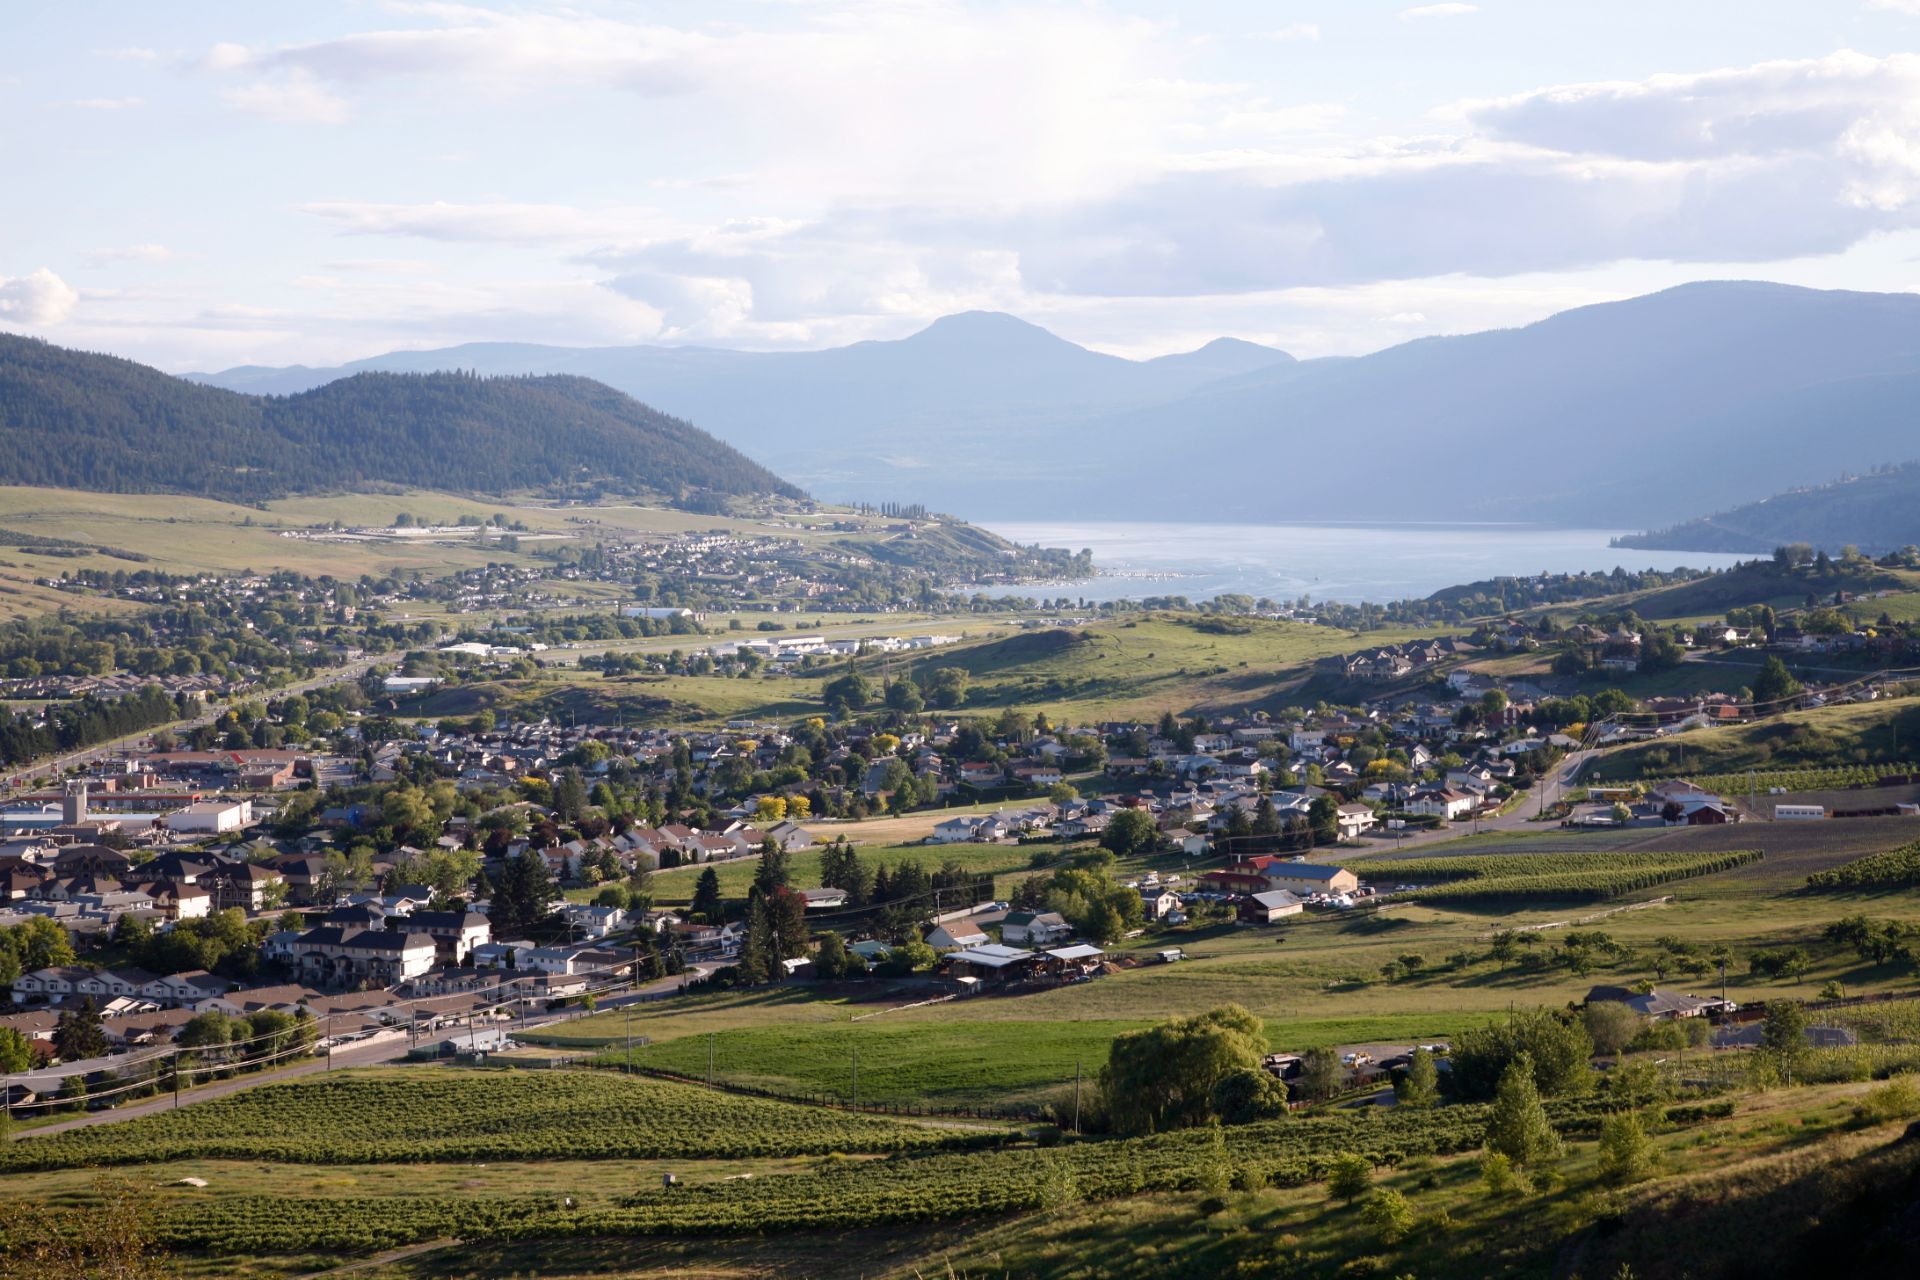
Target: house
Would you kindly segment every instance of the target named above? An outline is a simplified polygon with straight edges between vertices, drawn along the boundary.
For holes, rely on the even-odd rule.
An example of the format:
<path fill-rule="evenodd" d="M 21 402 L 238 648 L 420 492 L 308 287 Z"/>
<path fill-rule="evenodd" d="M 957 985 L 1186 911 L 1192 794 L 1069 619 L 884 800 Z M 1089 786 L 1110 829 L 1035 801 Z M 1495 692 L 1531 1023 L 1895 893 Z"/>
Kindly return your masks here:
<path fill-rule="evenodd" d="M 978 816 L 964 816 L 946 820 L 935 825 L 931 837 L 932 843 L 951 843 L 971 841 L 975 839 L 984 819 Z"/>
<path fill-rule="evenodd" d="M 1003 942 L 1010 944 L 1018 943 L 1033 946 L 1043 946 L 1072 937 L 1074 929 L 1058 912 L 1046 912 L 1017 911 L 1008 913 L 1002 921 L 1001 934 Z"/>
<path fill-rule="evenodd" d="M 782 850 L 789 853 L 814 847 L 815 842 L 814 837 L 796 823 L 790 820 L 777 823 L 765 833 L 766 838 L 773 840 Z"/>
<path fill-rule="evenodd" d="M 1585 998 L 1586 1003 L 1621 1003 L 1644 1017 L 1656 1020 L 1720 1015 L 1736 1011 L 1738 1007 L 1736 1003 L 1716 997 L 1683 996 L 1655 989 L 1645 993 L 1613 985 L 1599 985 L 1590 989 Z"/>
<path fill-rule="evenodd" d="M 219 866 L 200 878 L 201 884 L 212 892 L 212 906 L 215 911 L 235 907 L 252 914 L 264 910 L 270 901 L 284 890 L 285 880 L 281 872 L 272 867 L 253 863 L 238 863 Z"/>
<path fill-rule="evenodd" d="M 805 901 L 805 909 L 809 911 L 835 909 L 845 907 L 849 901 L 847 891 L 839 888 L 824 887 L 802 890 L 801 895 Z"/>
<path fill-rule="evenodd" d="M 486 915 L 470 911 L 416 911 L 408 915 L 392 916 L 384 926 L 409 934 L 425 934 L 433 940 L 438 962 L 456 965 L 466 964 L 474 948 L 491 940 L 491 925 Z"/>
<path fill-rule="evenodd" d="M 1406 811 L 1410 813 L 1437 816 L 1450 821 L 1470 814 L 1480 803 L 1479 798 L 1473 794 L 1450 787 L 1426 788 L 1416 792 L 1406 806 Z"/>
<path fill-rule="evenodd" d="M 1371 808 L 1361 804 L 1346 804 L 1338 808 L 1336 817 L 1340 838 L 1347 840 L 1357 839 L 1374 826 L 1377 820 Z"/>
<path fill-rule="evenodd" d="M 1261 873 L 1268 889 L 1286 890 L 1297 895 L 1314 893 L 1333 894 L 1348 894 L 1360 887 L 1357 876 L 1347 869 L 1337 866 L 1277 861 L 1268 864 Z"/>
<path fill-rule="evenodd" d="M 1141 886 L 1138 891 L 1142 900 L 1144 918 L 1150 921 L 1156 921 L 1180 912 L 1183 904 L 1179 896 L 1163 886 Z"/>
<path fill-rule="evenodd" d="M 1238 907 L 1238 918 L 1241 923 L 1254 924 L 1272 924 L 1285 917 L 1299 914 L 1304 910 L 1302 900 L 1294 894 L 1284 890 L 1272 890 L 1249 895 L 1241 900 Z"/>
<path fill-rule="evenodd" d="M 75 993 L 78 983 L 92 976 L 92 970 L 79 966 L 52 966 L 21 975 L 12 983 L 13 1003 L 20 1004 L 61 1000 Z"/>
<path fill-rule="evenodd" d="M 937 952 L 943 952 L 976 948 L 991 943 L 989 936 L 974 925 L 963 919 L 945 924 L 937 925 L 926 934 L 924 942 Z"/>
<path fill-rule="evenodd" d="M 426 933 L 408 933 L 393 929 L 370 929 L 336 926 L 320 926 L 301 933 L 294 943 L 295 962 L 304 980 L 330 985 L 353 986 L 361 984 L 391 986 L 423 975 L 432 968 L 437 954 L 436 938 Z"/>

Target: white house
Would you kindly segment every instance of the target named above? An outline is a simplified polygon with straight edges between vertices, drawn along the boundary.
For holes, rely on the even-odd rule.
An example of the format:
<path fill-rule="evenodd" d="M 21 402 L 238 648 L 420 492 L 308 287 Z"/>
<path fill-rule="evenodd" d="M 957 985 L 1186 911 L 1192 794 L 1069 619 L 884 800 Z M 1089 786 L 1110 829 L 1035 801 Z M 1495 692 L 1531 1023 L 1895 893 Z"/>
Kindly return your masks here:
<path fill-rule="evenodd" d="M 951 818 L 935 825 L 931 837 L 932 843 L 954 843 L 974 840 L 984 819 L 976 815 Z"/>
<path fill-rule="evenodd" d="M 975 925 L 962 920 L 936 926 L 925 935 L 925 943 L 937 952 L 944 952 L 974 948 L 990 943 L 991 939 Z"/>
<path fill-rule="evenodd" d="M 1357 839 L 1376 824 L 1376 818 L 1371 808 L 1361 804 L 1349 804 L 1338 807 L 1336 820 L 1341 839 Z"/>
<path fill-rule="evenodd" d="M 1017 911 L 1007 914 L 1002 922 L 1002 942 L 1011 945 L 1043 946 L 1071 938 L 1075 930 L 1058 912 L 1039 912 Z"/>

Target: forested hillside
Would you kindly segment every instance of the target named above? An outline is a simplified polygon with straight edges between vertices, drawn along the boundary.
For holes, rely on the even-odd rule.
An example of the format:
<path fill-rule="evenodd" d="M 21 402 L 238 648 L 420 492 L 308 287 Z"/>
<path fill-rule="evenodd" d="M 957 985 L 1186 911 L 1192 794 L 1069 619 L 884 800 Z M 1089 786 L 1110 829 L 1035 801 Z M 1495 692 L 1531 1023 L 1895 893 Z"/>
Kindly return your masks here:
<path fill-rule="evenodd" d="M 361 374 L 290 398 L 250 396 L 194 384 L 127 360 L 70 350 L 29 339 L 0 337 L 0 482 L 123 492 L 184 492 L 245 501 L 382 484 L 492 493 L 585 486 L 628 492 L 650 490 L 684 501 L 715 495 L 770 493 L 799 497 L 799 490 L 705 432 L 588 379 L 567 376 L 484 378 L 466 374 Z"/>
<path fill-rule="evenodd" d="M 1803 542 L 1832 554 L 1851 544 L 1871 554 L 1883 554 L 1920 542 L 1920 464 L 1908 463 L 1810 488 L 1797 489 L 1713 515 L 1693 519 L 1666 529 L 1621 537 L 1615 541 L 1621 547 L 1765 553 L 1780 545 Z"/>

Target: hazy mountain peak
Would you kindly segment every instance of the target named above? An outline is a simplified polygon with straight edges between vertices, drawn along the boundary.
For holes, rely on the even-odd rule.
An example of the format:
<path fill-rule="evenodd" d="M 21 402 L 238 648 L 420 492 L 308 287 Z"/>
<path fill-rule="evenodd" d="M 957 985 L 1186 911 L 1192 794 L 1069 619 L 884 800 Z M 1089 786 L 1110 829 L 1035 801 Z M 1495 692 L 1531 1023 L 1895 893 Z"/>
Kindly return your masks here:
<path fill-rule="evenodd" d="M 974 310 L 941 317 L 902 341 L 918 345 L 962 346 L 976 348 L 982 346 L 1077 346 L 1042 327 L 1005 312 Z"/>

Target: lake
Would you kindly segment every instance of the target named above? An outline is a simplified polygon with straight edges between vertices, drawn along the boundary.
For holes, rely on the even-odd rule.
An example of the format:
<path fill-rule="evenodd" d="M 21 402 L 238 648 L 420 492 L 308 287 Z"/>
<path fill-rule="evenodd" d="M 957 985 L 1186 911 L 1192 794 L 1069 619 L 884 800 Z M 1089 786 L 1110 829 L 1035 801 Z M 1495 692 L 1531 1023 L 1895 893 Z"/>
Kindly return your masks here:
<path fill-rule="evenodd" d="M 1087 581 L 992 589 L 989 593 L 1068 597 L 1097 601 L 1180 594 L 1196 601 L 1229 592 L 1289 601 L 1305 595 L 1315 600 L 1353 603 L 1423 597 L 1443 588 L 1494 577 L 1589 571 L 1727 567 L 1743 557 L 1728 554 L 1617 549 L 1607 545 L 1620 532 L 1507 524 L 1203 524 L 1136 522 L 1009 522 L 990 524 L 994 532 L 1019 543 L 1091 550 L 1100 575 Z"/>

